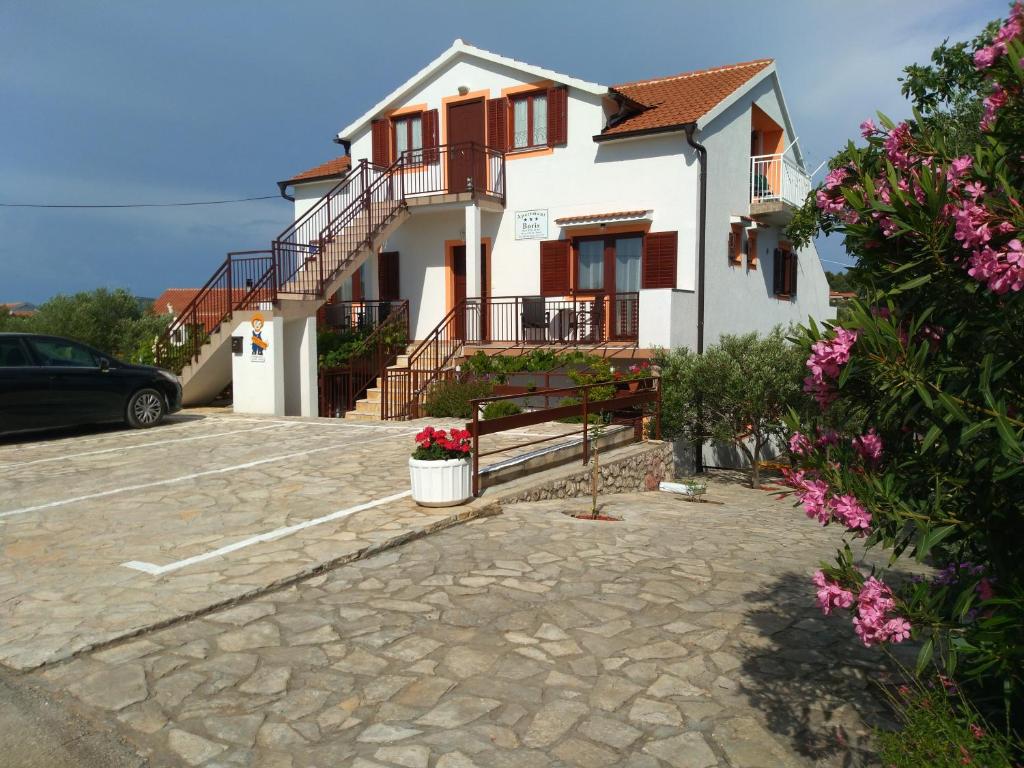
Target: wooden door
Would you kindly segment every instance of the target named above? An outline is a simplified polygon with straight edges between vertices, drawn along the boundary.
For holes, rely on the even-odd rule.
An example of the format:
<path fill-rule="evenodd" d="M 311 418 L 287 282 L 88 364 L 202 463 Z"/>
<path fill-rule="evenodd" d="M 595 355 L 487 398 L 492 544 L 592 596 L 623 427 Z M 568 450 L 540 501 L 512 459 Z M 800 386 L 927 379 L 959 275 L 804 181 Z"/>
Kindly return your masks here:
<path fill-rule="evenodd" d="M 448 106 L 447 120 L 448 164 L 447 162 L 448 188 L 449 193 L 458 193 L 468 191 L 469 185 L 475 190 L 484 191 L 486 187 L 486 163 L 483 151 L 486 133 L 485 114 L 485 104 L 483 100 L 460 102 Z"/>
<path fill-rule="evenodd" d="M 466 298 L 466 245 L 458 245 L 453 247 L 452 253 L 453 285 L 453 307 L 458 308 Z M 456 338 L 465 340 L 466 328 L 466 312 L 463 307 L 457 313 L 454 319 L 454 333 Z"/>
<path fill-rule="evenodd" d="M 384 301 L 397 301 L 401 300 L 399 277 L 399 252 L 383 252 L 378 255 L 379 300 Z"/>
<path fill-rule="evenodd" d="M 466 245 L 456 245 L 452 250 L 453 290 L 453 306 L 457 306 L 467 298 L 466 251 Z M 489 339 L 489 314 L 487 298 L 489 297 L 486 250 L 486 244 L 481 243 L 480 250 L 481 300 L 480 313 L 480 322 L 481 338 L 485 340 Z M 455 320 L 455 330 L 457 338 L 464 339 L 467 329 L 467 317 L 471 315 L 469 310 L 459 313 Z"/>

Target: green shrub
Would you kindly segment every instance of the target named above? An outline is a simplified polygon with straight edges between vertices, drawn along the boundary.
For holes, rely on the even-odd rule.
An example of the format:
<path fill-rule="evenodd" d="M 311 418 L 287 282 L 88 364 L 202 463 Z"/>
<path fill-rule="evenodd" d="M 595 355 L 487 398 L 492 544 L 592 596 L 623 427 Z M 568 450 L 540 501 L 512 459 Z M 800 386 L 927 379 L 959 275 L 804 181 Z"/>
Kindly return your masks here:
<path fill-rule="evenodd" d="M 879 756 L 883 765 L 895 768 L 959 768 L 965 765 L 984 766 L 988 768 L 1011 768 L 1011 744 L 999 730 L 984 722 L 976 711 L 949 681 L 941 679 L 927 687 L 919 683 L 901 686 L 897 692 L 887 693 L 903 728 L 898 731 L 882 731 L 877 733 Z"/>
<path fill-rule="evenodd" d="M 366 338 L 370 335 L 372 329 L 366 328 L 350 328 L 345 330 L 321 329 L 317 335 L 317 347 L 320 367 L 337 367 L 345 364 L 352 357 L 362 352 Z"/>
<path fill-rule="evenodd" d="M 503 400 L 489 403 L 483 408 L 483 419 L 488 420 L 518 414 L 523 410 L 514 402 L 510 400 Z"/>
<path fill-rule="evenodd" d="M 476 376 L 493 375 L 500 378 L 509 374 L 531 372 L 545 372 L 557 369 L 572 368 L 581 368 L 591 370 L 607 370 L 607 363 L 602 357 L 581 351 L 557 352 L 549 350 L 535 349 L 518 356 L 488 355 L 480 350 L 466 360 L 462 367 L 465 372 Z"/>
<path fill-rule="evenodd" d="M 426 415 L 432 417 L 443 417 L 468 419 L 472 417 L 471 400 L 489 396 L 493 391 L 493 386 L 490 382 L 470 379 L 466 380 L 452 380 L 437 381 L 428 391 L 424 408 Z"/>

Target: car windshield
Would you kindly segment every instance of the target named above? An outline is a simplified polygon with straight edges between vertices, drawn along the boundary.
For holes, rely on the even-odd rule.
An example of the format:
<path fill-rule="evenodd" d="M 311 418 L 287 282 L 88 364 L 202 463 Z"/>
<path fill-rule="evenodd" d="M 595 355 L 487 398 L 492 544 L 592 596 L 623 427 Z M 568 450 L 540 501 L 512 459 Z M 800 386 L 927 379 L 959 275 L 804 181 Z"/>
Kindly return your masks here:
<path fill-rule="evenodd" d="M 99 363 L 92 351 L 85 347 L 76 343 L 64 340 L 52 339 L 31 339 L 29 342 L 44 366 L 98 367 Z"/>

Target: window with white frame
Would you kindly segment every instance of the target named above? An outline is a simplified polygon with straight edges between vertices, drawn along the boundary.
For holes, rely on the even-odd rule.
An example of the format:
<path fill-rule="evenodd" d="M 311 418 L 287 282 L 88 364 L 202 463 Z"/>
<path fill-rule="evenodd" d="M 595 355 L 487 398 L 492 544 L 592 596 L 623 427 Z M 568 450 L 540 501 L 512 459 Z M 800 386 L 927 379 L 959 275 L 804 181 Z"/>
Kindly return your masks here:
<path fill-rule="evenodd" d="M 423 150 L 423 141 L 422 118 L 421 114 L 416 114 L 393 119 L 394 146 L 396 159 L 402 156 L 402 153 L 408 150 Z M 419 163 L 422 159 L 422 153 L 413 153 L 409 160 Z"/>

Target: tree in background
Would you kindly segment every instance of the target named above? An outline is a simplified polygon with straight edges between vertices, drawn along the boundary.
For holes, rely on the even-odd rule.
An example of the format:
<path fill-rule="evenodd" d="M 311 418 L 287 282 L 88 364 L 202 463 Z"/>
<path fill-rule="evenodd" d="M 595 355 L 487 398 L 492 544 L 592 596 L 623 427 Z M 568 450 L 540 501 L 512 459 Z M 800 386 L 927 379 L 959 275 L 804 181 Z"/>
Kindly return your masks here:
<path fill-rule="evenodd" d="M 857 264 L 853 271 L 862 289 L 842 325 L 807 328 L 801 341 L 807 354 L 805 389 L 818 401 L 820 412 L 791 417 L 789 448 L 803 467 L 790 478 L 806 514 L 822 524 L 842 526 L 849 540 L 891 551 L 891 563 L 906 555 L 937 567 L 935 575 L 902 585 L 855 559 L 849 543 L 813 578 L 822 612 L 848 614 L 857 637 L 868 647 L 914 639 L 921 641 L 917 672 L 941 672 L 944 687 L 953 677 L 972 702 L 1012 740 L 1024 719 L 1020 708 L 1024 684 L 1024 297 L 1024 6 L 1016 4 L 1007 22 L 979 37 L 974 50 L 942 45 L 931 69 L 916 68 L 903 88 L 930 112 L 918 112 L 914 122 L 864 121 L 862 146 L 851 144 L 832 161 L 832 170 L 813 196 L 822 227 L 841 233 Z M 981 110 L 976 127 L 953 132 L 949 126 L 971 114 L 976 99 Z M 858 415 L 857 422 L 837 431 L 836 408 Z M 955 758 L 971 765 L 974 744 L 969 738 Z M 936 118 L 935 104 L 952 105 Z M 974 710 L 956 706 L 955 717 Z M 974 72 L 963 71 L 965 56 Z"/>
<path fill-rule="evenodd" d="M 857 288 L 847 272 L 836 273 L 826 270 L 825 274 L 831 291 L 848 292 L 856 292 Z"/>
<path fill-rule="evenodd" d="M 26 317 L 13 317 L 8 313 L 0 314 L 0 330 L 50 334 L 77 340 L 127 362 L 153 364 L 153 344 L 170 322 L 170 316 L 153 315 L 143 303 L 123 289 L 111 290 L 100 288 L 90 292 L 82 292 L 72 295 L 58 295 L 41 304 L 33 315 Z"/>
<path fill-rule="evenodd" d="M 785 430 L 785 418 L 790 409 L 799 407 L 805 399 L 801 391 L 802 359 L 800 351 L 787 341 L 781 328 L 777 327 L 764 337 L 754 333 L 737 336 L 724 334 L 717 344 L 698 355 L 685 348 L 660 352 L 656 361 L 662 368 L 663 402 L 663 430 L 668 437 L 700 445 L 709 440 L 734 445 L 748 460 L 751 466 L 751 487 L 759 487 L 759 464 L 765 447 L 775 438 L 780 438 Z"/>

